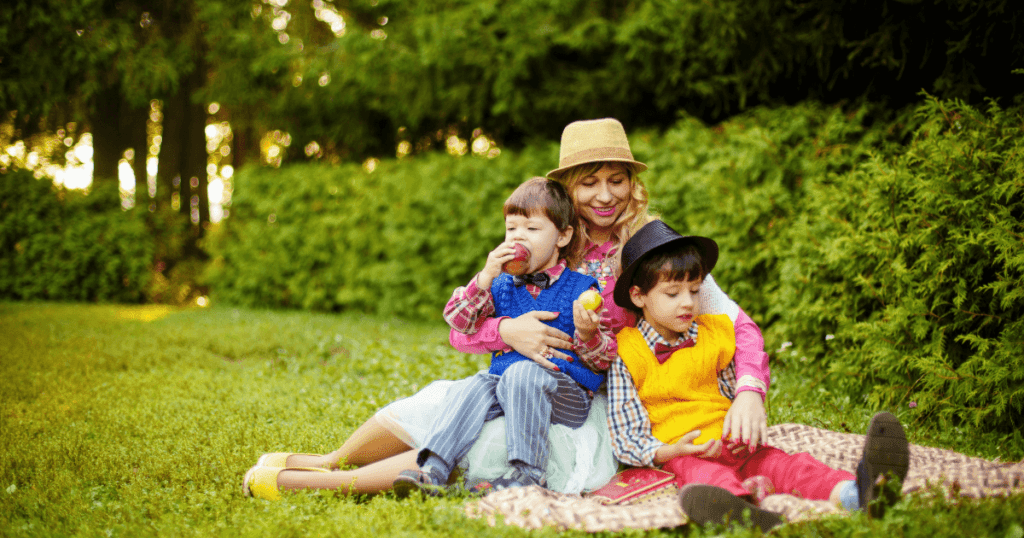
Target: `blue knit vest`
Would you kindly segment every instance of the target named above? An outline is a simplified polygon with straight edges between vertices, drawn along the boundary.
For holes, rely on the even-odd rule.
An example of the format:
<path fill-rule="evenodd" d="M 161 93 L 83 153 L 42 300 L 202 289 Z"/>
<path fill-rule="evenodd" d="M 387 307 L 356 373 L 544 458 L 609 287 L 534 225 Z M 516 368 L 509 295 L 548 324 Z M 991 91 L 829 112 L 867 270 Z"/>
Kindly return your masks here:
<path fill-rule="evenodd" d="M 597 284 L 595 278 L 566 269 L 552 286 L 540 292 L 535 300 L 524 286 L 517 287 L 513 284 L 512 277 L 505 273 L 494 279 L 491 288 L 497 316 L 517 317 L 523 314 L 534 311 L 549 311 L 561 313 L 556 319 L 542 322 L 572 336 L 575 332 L 573 317 L 573 303 L 583 292 Z M 596 391 L 605 379 L 605 375 L 595 373 L 581 364 L 578 355 L 570 349 L 559 350 L 574 358 L 572 362 L 557 358 L 549 359 L 562 371 L 588 390 Z M 531 359 L 514 350 L 506 352 L 497 351 L 493 354 L 489 374 L 501 375 L 512 363 Z"/>

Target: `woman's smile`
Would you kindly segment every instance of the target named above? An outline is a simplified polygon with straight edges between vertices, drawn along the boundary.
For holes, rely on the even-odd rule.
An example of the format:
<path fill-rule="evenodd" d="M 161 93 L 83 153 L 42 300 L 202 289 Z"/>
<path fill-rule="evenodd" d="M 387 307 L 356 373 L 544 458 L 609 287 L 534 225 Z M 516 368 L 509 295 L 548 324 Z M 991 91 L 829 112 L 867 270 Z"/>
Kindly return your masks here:
<path fill-rule="evenodd" d="M 625 209 L 630 198 L 631 184 L 628 172 L 624 165 L 617 163 L 609 163 L 604 165 L 596 172 L 582 179 L 575 189 L 574 195 L 577 207 L 581 208 L 581 216 L 586 223 L 591 238 L 598 242 L 606 240 L 614 228 L 616 221 Z"/>

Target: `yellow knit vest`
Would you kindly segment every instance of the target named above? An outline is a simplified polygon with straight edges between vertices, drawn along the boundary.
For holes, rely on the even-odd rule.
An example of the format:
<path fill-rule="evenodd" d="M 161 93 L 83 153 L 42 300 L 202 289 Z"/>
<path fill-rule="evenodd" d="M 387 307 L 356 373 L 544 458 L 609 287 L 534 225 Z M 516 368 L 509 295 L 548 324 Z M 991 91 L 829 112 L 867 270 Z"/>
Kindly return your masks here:
<path fill-rule="evenodd" d="M 727 315 L 716 314 L 698 316 L 699 335 L 695 346 L 676 351 L 664 364 L 660 364 L 638 329 L 630 327 L 622 329 L 617 336 L 620 355 L 630 373 L 637 388 L 640 399 L 651 419 L 653 436 L 666 444 L 673 444 L 690 431 L 701 429 L 701 435 L 693 443 L 700 444 L 712 439 L 721 439 L 724 419 L 732 402 L 718 391 L 718 373 L 729 364 L 735 352 L 735 335 L 733 323 Z"/>

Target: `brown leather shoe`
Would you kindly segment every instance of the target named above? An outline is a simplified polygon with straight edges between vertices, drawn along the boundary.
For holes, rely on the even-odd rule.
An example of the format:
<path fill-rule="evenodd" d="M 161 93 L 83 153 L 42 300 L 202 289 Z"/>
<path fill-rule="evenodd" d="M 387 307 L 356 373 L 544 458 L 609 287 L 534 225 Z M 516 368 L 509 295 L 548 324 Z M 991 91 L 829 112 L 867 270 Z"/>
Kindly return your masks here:
<path fill-rule="evenodd" d="M 747 520 L 749 516 L 749 524 L 758 527 L 762 532 L 766 532 L 784 522 L 778 514 L 760 508 L 720 487 L 704 484 L 687 484 L 680 489 L 680 503 L 683 510 L 690 520 L 700 525 L 711 523 L 732 526 L 748 526 Z"/>

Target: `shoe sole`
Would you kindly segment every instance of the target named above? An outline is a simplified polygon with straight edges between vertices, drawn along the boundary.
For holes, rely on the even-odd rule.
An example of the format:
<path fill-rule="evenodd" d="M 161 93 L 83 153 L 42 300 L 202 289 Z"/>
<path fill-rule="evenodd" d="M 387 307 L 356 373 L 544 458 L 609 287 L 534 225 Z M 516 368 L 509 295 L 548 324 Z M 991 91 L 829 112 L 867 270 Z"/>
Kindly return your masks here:
<path fill-rule="evenodd" d="M 399 476 L 393 484 L 393 491 L 396 497 L 400 499 L 408 498 L 415 490 L 426 496 L 437 497 L 441 497 L 445 495 L 445 488 L 438 486 L 423 484 L 409 477 L 403 476 Z"/>
<path fill-rule="evenodd" d="M 739 524 L 745 526 L 744 512 L 749 510 L 750 523 L 765 533 L 784 522 L 778 514 L 760 508 L 748 502 L 720 487 L 702 484 L 690 484 L 683 487 L 680 491 L 680 504 L 684 512 L 691 521 L 701 525 L 708 523 L 731 525 Z"/>
<path fill-rule="evenodd" d="M 903 427 L 895 416 L 887 412 L 880 412 L 872 417 L 866 437 L 863 457 L 864 467 L 869 480 L 876 481 L 880 475 L 897 478 L 901 488 L 909 468 L 909 445 Z M 877 499 L 882 486 L 874 483 L 869 491 L 867 502 L 869 516 L 882 517 L 885 508 L 871 503 Z"/>

